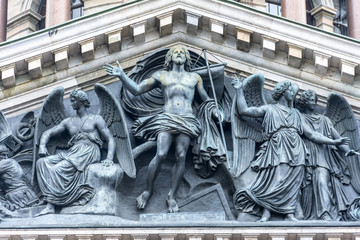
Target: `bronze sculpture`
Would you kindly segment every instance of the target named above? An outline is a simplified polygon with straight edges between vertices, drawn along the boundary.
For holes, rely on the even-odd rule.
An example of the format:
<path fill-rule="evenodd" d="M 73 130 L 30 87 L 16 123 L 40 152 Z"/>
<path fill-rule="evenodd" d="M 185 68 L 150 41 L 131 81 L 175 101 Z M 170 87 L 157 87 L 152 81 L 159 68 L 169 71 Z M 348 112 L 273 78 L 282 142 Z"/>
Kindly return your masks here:
<path fill-rule="evenodd" d="M 302 194 L 302 206 L 305 219 L 339 220 L 347 209 L 350 203 L 345 191 L 343 184 L 349 184 L 351 179 L 350 174 L 346 160 L 341 155 L 338 150 L 345 153 L 345 157 L 359 155 L 347 145 L 330 146 L 317 144 L 304 138 L 304 141 L 310 153 L 307 164 L 305 182 Z M 298 105 L 303 114 L 304 122 L 309 126 L 311 130 L 317 132 L 334 139 L 339 139 L 340 135 L 332 123 L 331 119 L 342 129 L 347 129 L 344 131 L 350 133 L 353 125 L 343 120 L 351 118 L 350 110 L 345 102 L 346 100 L 336 93 L 331 93 L 328 98 L 328 104 L 327 109 L 324 115 L 316 113 L 315 109 L 317 102 L 317 96 L 315 91 L 311 90 L 307 90 L 302 92 L 298 100 Z M 338 118 L 339 114 L 345 117 Z"/>
<path fill-rule="evenodd" d="M 318 133 L 311 131 L 308 126 L 302 122 L 300 112 L 292 106 L 298 87 L 288 81 L 278 83 L 275 87 L 272 96 L 276 103 L 253 107 L 248 107 L 243 90 L 243 83 L 236 79 L 232 82 L 236 92 L 236 109 L 240 116 L 247 116 L 253 118 L 263 117 L 262 126 L 264 142 L 251 165 L 252 169 L 257 170 L 257 175 L 250 187 L 246 189 L 238 189 L 234 196 L 234 201 L 235 207 L 241 211 L 261 216 L 260 221 L 262 222 L 270 220 L 271 212 L 274 212 L 285 215 L 287 220 L 297 221 L 294 215 L 299 195 L 298 195 L 303 178 L 305 161 L 308 157 L 308 151 L 304 143 L 301 138 L 302 133 L 311 140 L 322 144 L 337 145 L 344 144 L 349 142 L 349 138 L 330 139 Z M 265 80 L 263 76 L 259 74 L 255 74 L 245 80 L 244 85 L 254 81 L 263 82 L 256 85 L 262 96 L 262 87 Z"/>
<path fill-rule="evenodd" d="M 157 140 L 157 148 L 156 155 L 149 164 L 148 168 L 146 184 L 146 189 L 137 199 L 137 207 L 142 210 L 146 205 L 153 192 L 153 186 L 160 169 L 161 162 L 165 160 L 172 142 L 175 141 L 175 149 L 176 163 L 173 170 L 171 182 L 171 187 L 166 200 L 169 212 L 177 212 L 179 209 L 176 200 L 176 194 L 185 171 L 185 158 L 191 139 L 195 138 L 201 133 L 201 125 L 194 115 L 192 108 L 195 92 L 197 92 L 202 100 L 205 101 L 210 99 L 203 86 L 202 78 L 197 74 L 189 72 L 191 63 L 190 55 L 187 49 L 181 46 L 177 46 L 171 48 L 166 55 L 164 66 L 166 70 L 156 72 L 149 78 L 137 84 L 126 75 L 117 61 L 118 68 L 108 64 L 104 67 L 109 75 L 116 76 L 123 82 L 124 87 L 130 91 L 133 95 L 139 95 L 147 92 L 157 87 L 161 87 L 163 97 L 165 102 L 162 113 L 148 117 L 139 118 L 134 122 L 133 131 L 135 137 L 147 140 Z"/>
<path fill-rule="evenodd" d="M 95 84 L 95 90 L 101 102 L 99 115 L 89 114 L 87 109 L 91 106 L 86 92 L 78 90 L 73 90 L 70 94 L 70 100 L 72 108 L 76 111 L 76 116 L 72 117 L 66 117 L 66 113 L 64 109 L 63 100 L 64 88 L 56 88 L 48 97 L 45 101 L 39 118 L 36 125 L 35 147 L 39 147 L 37 154 L 42 157 L 36 161 L 36 170 L 37 180 L 47 206 L 37 215 L 42 215 L 55 212 L 55 206 L 84 205 L 94 196 L 95 192 L 93 188 L 86 182 L 86 171 L 88 166 L 93 163 L 100 162 L 101 154 L 100 149 L 104 143 L 101 137 L 105 139 L 107 143 L 107 154 L 106 159 L 102 161 L 105 167 L 113 164 L 113 160 L 116 152 L 116 157 L 124 171 L 131 177 L 135 177 L 135 169 L 130 149 L 130 145 L 124 123 L 121 109 L 119 104 L 108 90 L 100 84 Z M 67 144 L 69 149 L 50 155 L 46 146 L 52 136 L 63 134 L 68 133 L 70 138 Z"/>

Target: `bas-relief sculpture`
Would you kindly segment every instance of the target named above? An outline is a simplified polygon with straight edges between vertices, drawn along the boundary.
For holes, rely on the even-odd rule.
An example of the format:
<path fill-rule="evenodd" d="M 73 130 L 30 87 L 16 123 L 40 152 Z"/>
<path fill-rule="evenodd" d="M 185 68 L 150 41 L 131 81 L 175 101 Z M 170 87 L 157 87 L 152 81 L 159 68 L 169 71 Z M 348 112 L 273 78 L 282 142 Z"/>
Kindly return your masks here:
<path fill-rule="evenodd" d="M 141 209 L 145 208 L 147 202 L 153 193 L 154 183 L 160 170 L 161 164 L 165 159 L 173 142 L 175 143 L 175 154 L 176 160 L 171 179 L 171 187 L 166 200 L 168 206 L 169 212 L 177 212 L 179 209 L 175 198 L 185 171 L 185 160 L 191 139 L 197 138 L 201 132 L 201 125 L 199 121 L 193 113 L 192 104 L 194 100 L 195 92 L 199 95 L 202 101 L 209 101 L 210 99 L 204 88 L 202 79 L 197 73 L 189 72 L 191 64 L 190 54 L 185 47 L 178 46 L 170 49 L 166 55 L 165 66 L 166 70 L 156 72 L 149 78 L 142 81 L 138 84 L 128 78 L 117 61 L 118 68 L 108 64 L 105 68 L 109 75 L 116 76 L 123 82 L 123 86 L 127 89 L 134 95 L 139 95 L 160 86 L 165 104 L 161 113 L 152 116 L 140 118 L 135 121 L 132 131 L 136 138 L 146 140 L 156 140 L 157 144 L 156 156 L 150 162 L 147 172 L 147 179 L 145 191 L 137 198 L 137 207 Z M 217 111 L 211 111 L 212 115 L 217 117 Z"/>
<path fill-rule="evenodd" d="M 95 189 L 89 185 L 87 179 L 87 170 L 90 165 L 102 161 L 103 165 L 109 167 L 113 162 L 115 155 L 118 162 L 125 172 L 131 177 L 135 177 L 135 168 L 130 148 L 130 144 L 123 118 L 120 106 L 109 91 L 99 83 L 94 87 L 100 101 L 100 107 L 99 114 L 89 114 L 88 109 L 90 106 L 90 102 L 86 93 L 80 90 L 73 90 L 70 94 L 70 100 L 72 108 L 76 111 L 76 115 L 72 117 L 67 117 L 63 103 L 64 88 L 55 89 L 47 98 L 44 103 L 37 122 L 35 140 L 35 157 L 37 153 L 41 158 L 34 161 L 34 170 L 37 182 L 40 188 L 43 201 L 47 204 L 46 208 L 41 211 L 38 216 L 51 213 L 55 213 L 55 206 L 85 205 L 94 197 Z M 47 145 L 51 138 L 63 134 L 54 145 L 61 142 L 59 140 L 66 140 L 67 150 L 50 154 L 47 149 Z M 101 161 L 101 153 L 100 149 L 106 142 L 107 154 L 105 159 Z"/>
<path fill-rule="evenodd" d="M 229 220 L 266 222 L 272 220 L 358 220 L 360 183 L 359 148 L 359 131 L 351 108 L 340 94 L 330 93 L 325 115 L 318 113 L 316 93 L 310 90 L 303 91 L 297 99 L 298 86 L 288 81 L 278 83 L 270 95 L 263 88 L 265 79 L 261 74 L 252 75 L 242 82 L 235 78 L 230 86 L 231 78 L 224 78 L 223 69 L 210 68 L 216 85 L 222 86 L 214 91 L 221 106 L 220 112 L 215 106 L 209 87 L 208 72 L 204 71 L 205 60 L 181 45 L 152 53 L 140 59 L 132 71 L 126 74 L 117 61 L 116 66 L 108 64 L 104 67 L 108 74 L 120 80 L 112 91 L 121 93 L 118 97 L 99 83 L 94 88 L 99 100 L 99 112 L 94 114 L 87 93 L 74 89 L 70 94 L 70 103 L 76 114 L 68 118 L 63 99 L 65 89 L 57 88 L 45 100 L 36 121 L 33 153 L 32 186 L 24 179 L 25 185 L 18 184 L 12 177 L 7 181 L 17 189 L 27 186 L 24 196 L 8 197 L 13 204 L 4 204 L 3 217 L 21 217 L 15 208 L 40 208 L 35 218 L 45 218 L 50 214 L 100 214 L 115 215 L 125 219 L 143 222 L 189 220 L 206 221 L 209 216 L 218 221 Z M 5 160 L 0 163 L 11 162 L 3 175 L 21 176 L 21 167 L 16 160 Z M 228 141 L 226 146 L 222 143 L 217 124 L 218 118 L 222 121 Z M 200 59 L 192 64 L 191 57 Z M 1 184 L 2 190 L 6 193 L 6 186 Z"/>

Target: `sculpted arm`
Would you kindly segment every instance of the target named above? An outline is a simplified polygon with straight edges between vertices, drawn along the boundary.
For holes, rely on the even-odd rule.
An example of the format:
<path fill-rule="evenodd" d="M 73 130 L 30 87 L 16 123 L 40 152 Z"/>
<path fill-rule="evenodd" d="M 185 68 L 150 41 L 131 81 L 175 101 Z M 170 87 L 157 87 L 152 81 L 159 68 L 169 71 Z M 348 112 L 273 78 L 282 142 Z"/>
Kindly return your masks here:
<path fill-rule="evenodd" d="M 342 145 L 346 145 L 349 143 L 350 139 L 348 138 L 342 138 L 340 137 L 336 139 L 331 139 L 317 132 L 311 130 L 309 126 L 305 124 L 304 124 L 303 128 L 304 134 L 308 139 L 319 144 L 334 145 L 338 145 L 336 146 Z"/>
<path fill-rule="evenodd" d="M 101 116 L 97 116 L 96 123 L 97 128 L 102 136 L 105 138 L 108 143 L 108 150 L 106 159 L 103 162 L 104 165 L 107 166 L 111 165 L 113 162 L 113 160 L 115 152 L 115 141 L 113 136 L 107 126 L 105 122 Z"/>
<path fill-rule="evenodd" d="M 198 81 L 198 83 L 196 87 L 197 91 L 198 92 L 201 99 L 203 101 L 209 100 L 210 98 L 205 90 L 203 85 L 203 81 L 201 77 L 199 76 L 201 75 L 196 74 L 196 77 Z"/>
<path fill-rule="evenodd" d="M 119 67 L 115 67 L 109 64 L 106 64 L 108 65 L 103 68 L 107 71 L 108 75 L 115 76 L 116 76 L 121 80 L 124 85 L 124 87 L 130 91 L 133 95 L 139 95 L 141 94 L 149 91 L 155 87 L 157 82 L 156 80 L 159 74 L 160 73 L 154 73 L 154 74 L 151 78 L 143 80 L 142 82 L 138 84 L 128 77 L 123 70 L 120 65 L 118 61 L 116 62 L 118 66 Z"/>
<path fill-rule="evenodd" d="M 248 107 L 244 96 L 243 87 L 242 83 L 237 79 L 234 79 L 232 82 L 234 89 L 235 87 L 237 99 L 236 104 L 237 109 L 240 115 L 242 115 L 252 117 L 263 117 L 265 114 L 267 110 L 267 106 L 265 105 L 258 107 Z"/>
<path fill-rule="evenodd" d="M 59 124 L 50 129 L 49 129 L 43 133 L 40 140 L 39 151 L 39 155 L 42 157 L 48 155 L 46 145 L 51 137 L 59 134 L 63 132 L 68 128 L 66 127 L 68 119 L 65 119 Z"/>

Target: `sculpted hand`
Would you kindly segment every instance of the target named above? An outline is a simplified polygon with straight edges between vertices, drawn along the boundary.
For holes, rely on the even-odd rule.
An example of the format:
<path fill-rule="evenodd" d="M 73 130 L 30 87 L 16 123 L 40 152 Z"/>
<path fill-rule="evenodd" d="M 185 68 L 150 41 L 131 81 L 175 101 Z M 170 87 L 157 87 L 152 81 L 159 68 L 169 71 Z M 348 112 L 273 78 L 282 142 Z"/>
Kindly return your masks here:
<path fill-rule="evenodd" d="M 224 120 L 224 113 L 221 111 L 219 111 L 220 114 L 217 113 L 219 112 L 215 109 L 212 111 L 212 114 L 213 118 L 217 119 L 220 121 L 218 122 L 223 122 Z"/>
<path fill-rule="evenodd" d="M 344 137 L 334 140 L 334 144 L 337 145 L 345 145 L 343 144 L 348 145 L 350 142 L 350 138 L 346 137 Z"/>
<path fill-rule="evenodd" d="M 106 159 L 102 161 L 103 165 L 103 166 L 108 167 L 112 166 L 114 164 L 112 160 Z"/>
<path fill-rule="evenodd" d="M 116 76 L 122 78 L 125 74 L 123 70 L 118 61 L 116 61 L 116 63 L 118 67 L 115 67 L 109 64 L 106 64 L 106 66 L 104 66 L 105 71 L 109 74 L 107 75 Z"/>
<path fill-rule="evenodd" d="M 235 89 L 239 89 L 242 88 L 243 84 L 242 83 L 239 79 L 236 78 L 232 80 L 232 84 Z"/>
<path fill-rule="evenodd" d="M 38 153 L 40 157 L 45 157 L 50 155 L 47 150 L 46 146 L 40 145 Z"/>
<path fill-rule="evenodd" d="M 354 150 L 351 150 L 345 154 L 346 158 L 348 156 L 360 155 L 360 153 Z"/>

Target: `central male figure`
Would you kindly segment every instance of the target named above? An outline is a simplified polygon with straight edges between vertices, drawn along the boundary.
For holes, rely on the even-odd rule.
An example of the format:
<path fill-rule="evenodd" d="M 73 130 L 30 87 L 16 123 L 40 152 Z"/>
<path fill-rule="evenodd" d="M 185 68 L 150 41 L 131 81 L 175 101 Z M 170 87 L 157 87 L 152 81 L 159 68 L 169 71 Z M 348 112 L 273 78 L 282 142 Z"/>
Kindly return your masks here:
<path fill-rule="evenodd" d="M 117 61 L 118 68 L 108 64 L 104 67 L 109 75 L 116 76 L 123 82 L 123 86 L 127 89 L 134 95 L 139 95 L 149 91 L 157 87 L 161 88 L 165 104 L 164 105 L 163 113 L 148 117 L 140 118 L 134 122 L 133 131 L 135 137 L 145 140 L 157 140 L 157 150 L 156 155 L 151 161 L 148 167 L 146 189 L 137 199 L 137 208 L 144 209 L 153 192 L 154 182 L 159 172 L 161 163 L 166 157 L 172 142 L 175 142 L 175 151 L 176 163 L 172 172 L 171 187 L 166 200 L 168 205 L 169 212 L 175 212 L 179 211 L 175 198 L 176 194 L 185 171 L 185 161 L 186 155 L 191 139 L 196 138 L 201 132 L 201 127 L 200 123 L 193 114 L 192 105 L 196 90 L 203 101 L 210 99 L 204 88 L 201 77 L 196 73 L 189 72 L 191 63 L 190 55 L 187 49 L 182 46 L 172 47 L 167 53 L 164 65 L 165 70 L 155 72 L 151 77 L 137 84 L 126 75 Z M 218 115 L 213 111 L 214 116 Z"/>

